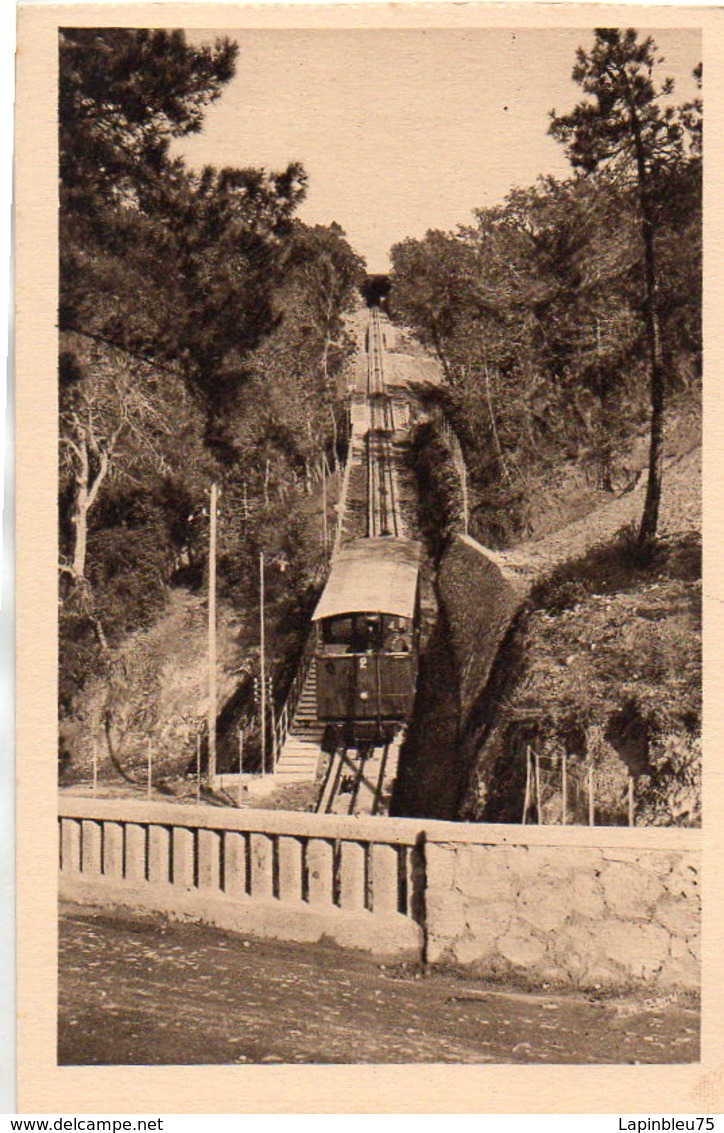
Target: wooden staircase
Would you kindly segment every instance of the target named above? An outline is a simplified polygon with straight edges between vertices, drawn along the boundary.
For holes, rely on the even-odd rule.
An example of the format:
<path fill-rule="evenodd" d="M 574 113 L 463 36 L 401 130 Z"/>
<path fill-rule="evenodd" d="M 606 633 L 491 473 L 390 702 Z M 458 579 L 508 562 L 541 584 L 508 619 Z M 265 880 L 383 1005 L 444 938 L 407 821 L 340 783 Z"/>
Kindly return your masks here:
<path fill-rule="evenodd" d="M 313 658 L 310 663 L 303 689 L 295 710 L 291 725 L 284 740 L 276 767 L 275 776 L 280 786 L 290 783 L 315 781 L 321 753 L 321 743 L 325 726 L 317 721 L 316 690 L 316 662 Z"/>

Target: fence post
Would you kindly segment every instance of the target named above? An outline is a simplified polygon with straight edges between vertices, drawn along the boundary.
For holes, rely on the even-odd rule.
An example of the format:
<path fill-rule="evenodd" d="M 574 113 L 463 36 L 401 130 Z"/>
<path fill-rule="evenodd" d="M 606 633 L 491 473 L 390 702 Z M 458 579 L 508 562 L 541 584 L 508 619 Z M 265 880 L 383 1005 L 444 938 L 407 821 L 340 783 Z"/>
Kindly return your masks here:
<path fill-rule="evenodd" d="M 241 808 L 242 802 L 242 796 L 243 788 L 242 784 L 243 766 L 243 758 L 244 732 L 243 728 L 238 728 L 238 735 L 239 757 L 239 775 L 237 797 L 237 806 Z"/>
<path fill-rule="evenodd" d="M 635 824 L 634 788 L 634 778 L 632 774 L 629 774 L 628 781 L 628 823 L 632 828 Z"/>
<path fill-rule="evenodd" d="M 201 738 L 200 733 L 197 733 L 196 742 L 196 801 L 198 805 L 200 802 L 200 791 L 201 769 Z"/>
<path fill-rule="evenodd" d="M 531 772 L 530 757 L 530 748 L 528 744 L 526 747 L 526 776 L 524 800 L 522 820 L 523 825 L 527 824 L 527 816 L 530 803 Z"/>
<path fill-rule="evenodd" d="M 591 758 L 588 767 L 588 798 L 589 820 L 589 826 L 595 826 L 594 790 L 593 767 L 593 762 Z"/>
<path fill-rule="evenodd" d="M 564 749 L 562 756 L 562 761 L 561 765 L 562 771 L 562 823 L 563 825 L 567 824 L 567 754 Z"/>
<path fill-rule="evenodd" d="M 535 767 L 535 781 L 536 797 L 537 819 L 538 825 L 542 824 L 541 788 L 540 779 L 540 759 L 539 754 L 536 750 L 534 753 Z"/>

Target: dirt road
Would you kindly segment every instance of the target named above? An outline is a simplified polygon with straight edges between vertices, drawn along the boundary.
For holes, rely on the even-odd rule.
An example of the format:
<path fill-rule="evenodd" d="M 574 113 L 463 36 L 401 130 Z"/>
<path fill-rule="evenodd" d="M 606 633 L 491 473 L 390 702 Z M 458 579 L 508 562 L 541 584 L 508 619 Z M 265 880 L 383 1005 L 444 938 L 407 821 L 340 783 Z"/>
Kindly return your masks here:
<path fill-rule="evenodd" d="M 168 924 L 157 917 L 127 919 L 69 906 L 62 911 L 60 934 L 59 1062 L 63 1065 L 137 1064 L 502 1062 L 511 1063 L 658 1063 L 695 1061 L 698 1057 L 698 1011 L 667 996 L 653 1001 L 599 1000 L 581 995 L 523 993 L 442 973 L 425 974 L 412 966 L 389 967 L 331 948 L 249 940 L 206 927 Z"/>

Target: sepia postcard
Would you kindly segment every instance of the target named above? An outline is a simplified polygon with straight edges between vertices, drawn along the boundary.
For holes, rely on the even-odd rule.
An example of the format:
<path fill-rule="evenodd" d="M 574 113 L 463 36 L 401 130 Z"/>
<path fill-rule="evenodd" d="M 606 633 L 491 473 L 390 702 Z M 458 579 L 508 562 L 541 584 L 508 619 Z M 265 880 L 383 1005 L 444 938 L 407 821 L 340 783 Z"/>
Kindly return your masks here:
<path fill-rule="evenodd" d="M 716 8 L 567 4 L 29 4 L 19 6 L 16 159 L 18 1109 L 25 1113 L 718 1113 L 724 1100 L 722 685 L 722 298 L 721 177 L 724 143 L 724 23 Z"/>

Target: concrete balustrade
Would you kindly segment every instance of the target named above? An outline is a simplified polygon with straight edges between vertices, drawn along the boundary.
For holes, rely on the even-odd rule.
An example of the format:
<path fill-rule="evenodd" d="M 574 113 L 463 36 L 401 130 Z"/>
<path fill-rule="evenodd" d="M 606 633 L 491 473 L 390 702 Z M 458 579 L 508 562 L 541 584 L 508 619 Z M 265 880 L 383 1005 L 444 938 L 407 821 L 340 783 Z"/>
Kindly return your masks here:
<path fill-rule="evenodd" d="M 662 988 L 699 986 L 699 830 L 482 825 L 421 820 L 340 816 L 65 797 L 60 798 L 60 896 L 85 903 L 160 911 L 178 919 L 193 919 L 244 933 L 297 941 L 331 940 L 380 955 L 455 964 L 480 974 L 564 983 L 581 987 L 641 984 Z"/>
<path fill-rule="evenodd" d="M 365 948 L 387 955 L 420 956 L 424 945 L 423 929 L 411 912 L 412 877 L 404 873 L 411 861 L 407 841 L 416 839 L 419 830 L 392 822 L 386 839 L 377 821 L 266 811 L 261 812 L 134 801 L 64 798 L 60 806 L 61 895 L 75 900 L 118 904 L 137 909 L 156 909 L 181 918 L 189 917 L 237 930 L 294 940 L 316 940 L 324 936 L 349 946 Z M 416 907 L 424 908 L 421 895 Z"/>

